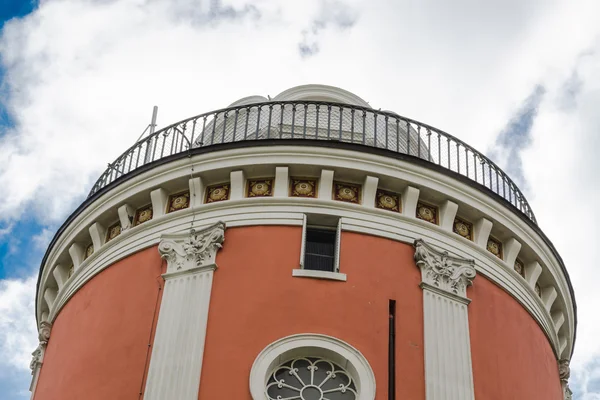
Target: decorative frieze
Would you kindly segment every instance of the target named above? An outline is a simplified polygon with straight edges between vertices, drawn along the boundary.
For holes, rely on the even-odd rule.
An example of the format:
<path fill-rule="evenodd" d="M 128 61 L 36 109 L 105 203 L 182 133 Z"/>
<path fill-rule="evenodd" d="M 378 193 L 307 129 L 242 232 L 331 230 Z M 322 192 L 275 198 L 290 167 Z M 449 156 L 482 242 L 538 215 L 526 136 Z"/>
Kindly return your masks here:
<path fill-rule="evenodd" d="M 247 194 L 246 192 L 247 197 L 266 197 L 273 196 L 273 179 L 249 179 L 247 182 Z"/>
<path fill-rule="evenodd" d="M 501 259 L 503 259 L 503 247 L 502 242 L 490 236 L 488 239 L 486 249 L 491 253 L 497 257 Z"/>
<path fill-rule="evenodd" d="M 206 194 L 205 203 L 211 203 L 228 200 L 230 195 L 230 183 L 223 183 L 225 184 L 215 185 L 211 186 L 206 189 Z"/>
<path fill-rule="evenodd" d="M 354 184 L 341 182 L 334 182 L 333 195 L 334 200 L 352 203 L 359 204 L 361 197 L 361 185 Z"/>
<path fill-rule="evenodd" d="M 138 209 L 135 214 L 134 221 L 134 226 L 136 226 L 148 221 L 152 219 L 153 215 L 153 208 L 151 204 L 144 207 Z"/>
<path fill-rule="evenodd" d="M 292 178 L 290 188 L 290 197 L 302 197 L 317 198 L 317 180 L 308 178 Z"/>
<path fill-rule="evenodd" d="M 188 190 L 184 192 L 170 195 L 168 199 L 168 208 L 167 212 L 169 213 L 180 210 L 188 208 L 190 205 L 190 194 Z"/>
<path fill-rule="evenodd" d="M 121 234 L 121 226 L 120 222 L 118 222 L 108 228 L 106 242 L 107 242 L 115 238 Z"/>
<path fill-rule="evenodd" d="M 400 207 L 401 201 L 400 194 L 395 193 L 379 189 L 378 188 L 376 195 L 375 207 L 381 209 L 397 212 L 402 212 Z"/>
<path fill-rule="evenodd" d="M 438 207 L 418 201 L 416 209 L 416 218 L 438 225 Z"/>
<path fill-rule="evenodd" d="M 473 241 L 473 224 L 463 219 L 456 217 L 453 224 L 453 232 L 469 240 Z"/>

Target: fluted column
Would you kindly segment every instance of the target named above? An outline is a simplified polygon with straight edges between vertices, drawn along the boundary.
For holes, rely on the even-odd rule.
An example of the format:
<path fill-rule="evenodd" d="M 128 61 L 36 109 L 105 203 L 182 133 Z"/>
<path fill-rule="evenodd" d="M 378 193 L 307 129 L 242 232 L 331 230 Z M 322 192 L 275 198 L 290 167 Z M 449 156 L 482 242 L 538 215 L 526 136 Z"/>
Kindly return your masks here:
<path fill-rule="evenodd" d="M 145 400 L 162 400 L 166 399 L 197 400 L 198 396 L 213 274 L 217 266 L 215 262 L 216 254 L 224 240 L 225 223 L 220 222 L 203 230 L 179 235 L 163 235 L 158 249 L 162 257 L 167 260 L 167 272 L 163 275 L 165 284 L 151 357 L 144 397 Z"/>
<path fill-rule="evenodd" d="M 474 261 L 450 256 L 445 252 L 440 252 L 420 239 L 414 242 L 415 250 L 415 260 L 422 273 L 422 281 L 420 285 L 423 290 L 424 318 L 425 382 L 427 400 L 474 400 L 474 395 L 467 305 L 471 302 L 466 296 L 466 289 L 472 282 L 476 275 Z"/>

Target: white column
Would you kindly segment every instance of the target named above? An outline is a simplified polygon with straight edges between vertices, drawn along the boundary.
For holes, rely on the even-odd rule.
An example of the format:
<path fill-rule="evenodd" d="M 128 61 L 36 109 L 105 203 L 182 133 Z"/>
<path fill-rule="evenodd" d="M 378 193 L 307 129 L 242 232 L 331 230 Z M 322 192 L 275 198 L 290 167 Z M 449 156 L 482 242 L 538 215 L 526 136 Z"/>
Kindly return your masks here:
<path fill-rule="evenodd" d="M 458 208 L 458 205 L 452 201 L 446 200 L 440 209 L 440 226 L 444 229 L 451 232 L 453 231 L 453 227 Z"/>
<path fill-rule="evenodd" d="M 333 187 L 334 171 L 322 169 L 321 173 L 321 177 L 319 181 L 318 198 L 322 199 L 331 200 L 333 193 Z"/>
<path fill-rule="evenodd" d="M 378 187 L 378 178 L 371 176 L 366 176 L 363 185 L 363 191 L 362 202 L 363 206 L 371 208 L 375 207 L 377 189 Z"/>
<path fill-rule="evenodd" d="M 189 180 L 190 200 L 190 208 L 194 208 L 200 206 L 203 201 L 204 187 L 202 179 L 200 177 L 196 177 Z"/>
<path fill-rule="evenodd" d="M 275 179 L 274 186 L 274 197 L 288 197 L 289 185 L 289 174 L 288 167 L 276 167 Z"/>
<path fill-rule="evenodd" d="M 132 223 L 135 211 L 132 206 L 128 205 L 129 204 L 124 204 L 118 208 L 118 213 L 121 226 L 121 230 L 122 232 L 132 227 Z"/>
<path fill-rule="evenodd" d="M 152 206 L 153 218 L 157 218 L 161 216 L 166 214 L 167 205 L 168 199 L 168 195 L 165 189 L 161 188 L 153 190 L 150 194 Z"/>
<path fill-rule="evenodd" d="M 144 395 L 145 400 L 177 399 L 182 400 L 197 400 L 198 396 L 213 274 L 217 266 L 215 262 L 217 250 L 223 247 L 225 224 L 220 222 L 203 230 L 189 233 L 173 235 L 163 235 L 158 249 L 162 257 L 167 260 L 167 272 L 163 275 L 165 283 Z"/>
<path fill-rule="evenodd" d="M 245 191 L 246 180 L 244 171 L 239 170 L 237 171 L 232 171 L 230 174 L 230 200 L 236 200 L 243 199 L 245 196 L 244 190 Z"/>
<path fill-rule="evenodd" d="M 106 231 L 105 227 L 101 224 L 96 222 L 89 227 L 90 238 L 91 237 L 94 249 L 94 252 L 98 252 L 104 243 L 106 238 Z"/>
<path fill-rule="evenodd" d="M 416 212 L 417 203 L 419 198 L 420 190 L 411 186 L 407 186 L 403 191 L 401 195 L 402 209 L 403 214 L 410 217 L 415 218 Z"/>
<path fill-rule="evenodd" d="M 466 289 L 472 282 L 476 275 L 474 261 L 450 256 L 445 252 L 440 252 L 421 240 L 416 240 L 414 244 L 415 248 L 415 260 L 422 273 L 422 281 L 420 285 L 423 290 L 424 318 L 425 381 L 427 400 L 474 400 L 474 393 L 467 305 L 471 302 L 466 296 Z"/>
<path fill-rule="evenodd" d="M 563 396 L 564 400 L 572 400 L 572 393 L 569 387 L 568 383 L 570 376 L 570 361 L 567 359 L 562 359 L 558 361 L 559 371 L 559 375 L 563 392 Z"/>

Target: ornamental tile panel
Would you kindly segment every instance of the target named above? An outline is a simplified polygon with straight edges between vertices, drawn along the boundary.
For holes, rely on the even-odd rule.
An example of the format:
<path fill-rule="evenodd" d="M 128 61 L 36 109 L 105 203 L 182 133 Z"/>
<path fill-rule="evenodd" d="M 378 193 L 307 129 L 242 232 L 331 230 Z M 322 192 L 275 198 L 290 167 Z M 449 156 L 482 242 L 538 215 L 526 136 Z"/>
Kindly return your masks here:
<path fill-rule="evenodd" d="M 68 269 L 67 279 L 68 279 L 73 275 L 74 271 L 74 265 L 72 264 L 71 263 Z"/>
<path fill-rule="evenodd" d="M 457 217 L 454 221 L 453 226 L 453 232 L 469 240 L 473 240 L 473 224 L 463 219 Z"/>
<path fill-rule="evenodd" d="M 118 222 L 108 228 L 106 241 L 108 242 L 121 234 L 121 226 L 120 222 Z"/>
<path fill-rule="evenodd" d="M 269 178 L 270 179 L 248 179 L 247 182 L 247 194 L 246 192 L 247 197 L 267 197 L 273 195 L 273 186 L 274 180 Z"/>
<path fill-rule="evenodd" d="M 376 193 L 375 206 L 377 208 L 397 212 L 401 212 L 400 199 L 400 194 L 395 193 L 382 190 L 378 189 Z"/>
<path fill-rule="evenodd" d="M 308 178 L 291 178 L 290 187 L 290 197 L 298 197 L 317 198 L 317 180 Z"/>
<path fill-rule="evenodd" d="M 168 201 L 168 208 L 167 213 L 169 213 L 180 210 L 188 208 L 190 204 L 190 195 L 189 191 L 179 193 L 170 195 Z"/>
<path fill-rule="evenodd" d="M 418 201 L 416 209 L 416 218 L 429 222 L 433 224 L 438 224 L 438 207 Z"/>
<path fill-rule="evenodd" d="M 521 260 L 517 259 L 515 260 L 514 269 L 515 271 L 524 278 L 525 278 L 525 269 L 524 264 Z"/>
<path fill-rule="evenodd" d="M 91 244 L 88 244 L 85 250 L 84 256 L 84 260 L 90 257 L 94 252 L 94 250 L 93 243 L 89 243 Z"/>
<path fill-rule="evenodd" d="M 210 203 L 228 200 L 230 195 L 230 184 L 228 181 L 227 183 L 216 185 L 211 186 L 206 189 L 206 194 L 205 203 Z"/>
<path fill-rule="evenodd" d="M 347 202 L 352 203 L 359 204 L 361 196 L 361 186 L 354 184 L 334 181 L 333 199 L 339 201 Z"/>
<path fill-rule="evenodd" d="M 487 250 L 498 258 L 503 259 L 503 247 L 502 242 L 492 237 L 489 237 L 487 244 Z"/>
<path fill-rule="evenodd" d="M 534 289 L 537 295 L 541 298 L 541 288 L 539 284 L 537 282 L 535 285 L 535 289 Z"/>
<path fill-rule="evenodd" d="M 136 226 L 148 221 L 152 219 L 153 215 L 153 211 L 152 206 L 151 204 L 144 207 L 138 209 L 136 212 L 134 220 L 134 226 Z"/>

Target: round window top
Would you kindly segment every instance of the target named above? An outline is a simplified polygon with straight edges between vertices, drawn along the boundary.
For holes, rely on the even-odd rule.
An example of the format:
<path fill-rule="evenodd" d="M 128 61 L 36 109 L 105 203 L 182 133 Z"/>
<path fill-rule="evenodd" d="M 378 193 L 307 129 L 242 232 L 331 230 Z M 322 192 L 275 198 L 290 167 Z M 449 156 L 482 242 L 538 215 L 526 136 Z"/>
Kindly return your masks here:
<path fill-rule="evenodd" d="M 278 366 L 271 374 L 265 388 L 267 399 L 272 400 L 284 399 L 289 400 L 354 400 L 358 399 L 356 386 L 352 377 L 348 372 L 333 362 L 323 358 L 313 357 L 300 357 L 286 362 Z"/>

